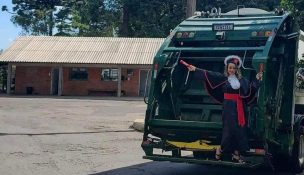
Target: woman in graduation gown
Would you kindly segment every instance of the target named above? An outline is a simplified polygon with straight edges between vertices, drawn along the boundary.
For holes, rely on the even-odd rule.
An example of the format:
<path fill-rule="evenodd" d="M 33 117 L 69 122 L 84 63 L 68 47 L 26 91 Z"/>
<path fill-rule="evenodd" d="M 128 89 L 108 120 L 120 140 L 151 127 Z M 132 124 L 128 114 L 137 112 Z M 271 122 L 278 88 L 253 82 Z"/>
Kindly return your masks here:
<path fill-rule="evenodd" d="M 244 109 L 248 103 L 255 98 L 255 93 L 259 86 L 259 82 L 262 78 L 263 73 L 261 72 L 256 75 L 256 79 L 251 82 L 241 76 L 240 69 L 242 62 L 239 56 L 232 55 L 225 58 L 224 62 L 225 66 L 225 70 L 224 74 L 219 73 L 197 68 L 194 66 L 183 62 L 187 67 L 189 71 L 200 71 L 203 73 L 199 75 L 201 75 L 205 82 L 206 89 L 213 98 L 218 102 L 223 104 L 223 111 L 222 115 L 223 130 L 222 135 L 221 146 L 216 150 L 215 159 L 220 161 L 221 159 L 222 152 L 228 153 L 232 153 L 232 161 L 239 163 L 245 163 L 241 158 L 240 153 L 244 152 L 248 150 L 248 142 L 247 140 L 245 114 Z"/>

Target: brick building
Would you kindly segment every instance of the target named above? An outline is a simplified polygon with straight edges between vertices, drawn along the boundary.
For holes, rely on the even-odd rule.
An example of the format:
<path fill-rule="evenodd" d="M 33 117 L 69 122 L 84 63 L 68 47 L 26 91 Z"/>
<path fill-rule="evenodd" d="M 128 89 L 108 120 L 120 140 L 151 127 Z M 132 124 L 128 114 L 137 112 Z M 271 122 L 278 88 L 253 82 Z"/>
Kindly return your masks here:
<path fill-rule="evenodd" d="M 7 64 L 8 69 L 7 84 L 14 88 L 7 88 L 7 94 L 13 93 L 19 95 L 31 94 L 42 95 L 77 95 L 122 96 L 142 96 L 145 90 L 147 77 L 150 75 L 149 70 L 152 64 L 154 56 L 164 40 L 163 38 L 134 38 L 90 37 L 62 37 L 29 36 L 17 38 L 11 46 L 0 55 L 0 62 Z"/>

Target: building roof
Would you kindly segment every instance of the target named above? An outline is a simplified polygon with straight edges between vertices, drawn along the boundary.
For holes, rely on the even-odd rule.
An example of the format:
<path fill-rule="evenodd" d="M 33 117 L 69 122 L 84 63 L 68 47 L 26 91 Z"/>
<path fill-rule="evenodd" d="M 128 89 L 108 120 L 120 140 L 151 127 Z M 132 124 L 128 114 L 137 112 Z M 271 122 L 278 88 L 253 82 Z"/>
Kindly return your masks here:
<path fill-rule="evenodd" d="M 0 55 L 0 62 L 37 63 L 69 63 L 92 64 L 126 64 L 145 65 L 152 64 L 154 56 L 164 40 L 164 38 L 131 38 L 109 37 L 70 37 L 48 36 L 23 36 L 16 39 L 11 46 Z"/>
<path fill-rule="evenodd" d="M 154 56 L 164 40 L 164 38 L 131 38 L 109 37 L 70 37 L 48 36 L 23 36 L 16 39 L 11 46 L 0 55 L 0 62 L 23 63 L 70 63 L 93 64 L 121 64 L 148 65 L 152 64 Z M 304 32 L 300 30 L 300 39 L 298 47 L 298 57 L 301 58 L 304 53 Z"/>

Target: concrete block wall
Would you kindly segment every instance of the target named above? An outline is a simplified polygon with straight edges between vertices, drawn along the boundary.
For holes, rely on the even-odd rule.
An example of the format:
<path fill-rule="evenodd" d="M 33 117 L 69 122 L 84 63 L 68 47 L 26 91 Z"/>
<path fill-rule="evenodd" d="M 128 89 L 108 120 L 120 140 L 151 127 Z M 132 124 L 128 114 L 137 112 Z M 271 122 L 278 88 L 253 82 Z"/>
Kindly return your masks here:
<path fill-rule="evenodd" d="M 89 90 L 101 90 L 99 91 L 106 90 L 111 90 L 115 91 L 117 88 L 117 82 L 114 82 L 110 81 L 105 83 L 101 80 L 100 76 L 101 72 L 101 68 L 88 68 L 88 79 L 86 80 L 70 80 L 69 76 L 70 68 L 63 68 L 63 95 L 89 95 Z"/>
<path fill-rule="evenodd" d="M 140 72 L 139 69 L 133 69 L 133 75 L 128 75 L 127 73 L 127 69 L 122 69 L 122 75 L 123 75 L 125 79 L 122 82 L 122 91 L 123 89 L 126 93 L 126 96 L 138 96 L 139 94 L 139 76 Z"/>
<path fill-rule="evenodd" d="M 23 95 L 27 94 L 28 88 L 32 88 L 32 94 L 41 95 L 50 95 L 51 85 L 51 67 L 35 67 L 21 66 L 17 66 L 15 72 L 15 94 L 19 95 Z"/>
<path fill-rule="evenodd" d="M 116 81 L 105 81 L 101 80 L 101 73 L 102 69 L 100 68 L 88 68 L 88 80 L 70 80 L 69 78 L 69 74 L 70 68 L 63 68 L 63 95 L 90 95 L 88 91 L 94 91 L 96 92 L 91 94 L 99 96 L 98 95 L 102 96 L 107 94 L 98 93 L 98 91 L 115 91 L 116 93 L 118 86 L 118 82 Z M 124 77 L 123 81 L 122 79 L 121 89 L 124 93 L 125 96 L 138 96 L 139 80 L 139 72 L 138 68 L 133 70 L 133 75 L 128 77 L 127 73 L 127 69 L 122 69 L 122 77 Z"/>
<path fill-rule="evenodd" d="M 15 94 L 20 95 L 26 95 L 29 86 L 33 88 L 32 94 L 41 95 L 50 95 L 51 87 L 51 73 L 52 67 L 42 67 L 16 66 L 15 79 Z M 117 91 L 118 83 L 117 81 L 105 81 L 101 80 L 101 68 L 88 68 L 88 80 L 70 80 L 69 75 L 70 67 L 63 67 L 63 84 L 62 95 L 72 96 L 73 95 L 80 95 L 82 96 L 89 95 L 89 91 L 92 90 L 97 92 L 100 91 Z M 122 68 L 122 75 L 123 79 L 121 83 L 121 90 L 125 93 L 121 95 L 130 96 L 139 96 L 139 69 L 132 69 L 134 74 L 130 75 L 127 74 L 127 69 Z M 100 94 L 96 93 L 91 95 L 99 95 L 101 96 L 106 94 Z"/>

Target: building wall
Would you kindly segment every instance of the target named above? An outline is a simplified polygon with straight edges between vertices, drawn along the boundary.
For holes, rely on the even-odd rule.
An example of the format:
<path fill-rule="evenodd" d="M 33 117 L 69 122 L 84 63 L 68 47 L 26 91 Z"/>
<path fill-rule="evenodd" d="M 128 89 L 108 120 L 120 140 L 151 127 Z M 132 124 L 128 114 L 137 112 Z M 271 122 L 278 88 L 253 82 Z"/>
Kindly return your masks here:
<path fill-rule="evenodd" d="M 116 95 L 118 86 L 118 81 L 105 81 L 101 80 L 101 68 L 96 68 L 92 67 L 88 68 L 88 80 L 70 80 L 69 76 L 70 68 L 65 66 L 63 69 L 63 84 L 62 95 L 72 96 L 73 95 L 77 95 L 84 96 L 88 95 L 97 96 L 101 96 Z M 51 73 L 52 67 L 42 67 L 16 66 L 15 79 L 15 94 L 24 95 L 28 93 L 29 88 L 33 88 L 32 94 L 41 95 L 50 95 L 51 89 Z M 122 79 L 121 84 L 122 96 L 139 96 L 139 69 L 132 69 L 132 74 L 128 73 L 127 69 L 122 68 Z M 107 93 L 110 91 L 115 93 Z"/>
<path fill-rule="evenodd" d="M 128 96 L 138 96 L 139 94 L 139 78 L 140 74 L 139 73 L 139 69 L 133 69 L 133 73 L 132 75 L 128 74 L 130 75 L 127 74 L 127 69 L 122 69 L 122 75 L 124 78 L 124 80 L 122 82 L 122 90 L 125 91 L 127 97 Z"/>
<path fill-rule="evenodd" d="M 118 81 L 105 81 L 101 80 L 101 73 L 102 69 L 100 68 L 88 68 L 88 80 L 70 80 L 69 78 L 69 74 L 70 68 L 63 68 L 63 95 L 92 95 L 101 96 L 114 95 L 109 92 L 113 91 L 115 94 L 117 91 L 118 85 Z M 138 96 L 139 76 L 139 70 L 134 68 L 133 75 L 128 76 L 127 73 L 127 69 L 122 69 L 122 75 L 123 79 L 121 83 L 121 89 L 123 92 L 122 96 L 123 95 L 128 96 Z"/>
<path fill-rule="evenodd" d="M 15 94 L 22 95 L 24 95 L 28 93 L 40 95 L 48 95 L 50 94 L 51 80 L 51 67 L 39 67 L 17 66 L 15 72 Z M 32 88 L 32 92 L 30 92 L 31 87 Z"/>

